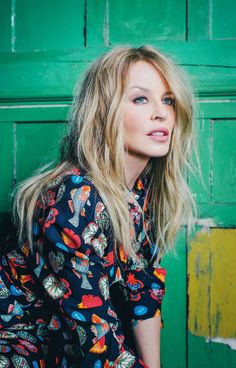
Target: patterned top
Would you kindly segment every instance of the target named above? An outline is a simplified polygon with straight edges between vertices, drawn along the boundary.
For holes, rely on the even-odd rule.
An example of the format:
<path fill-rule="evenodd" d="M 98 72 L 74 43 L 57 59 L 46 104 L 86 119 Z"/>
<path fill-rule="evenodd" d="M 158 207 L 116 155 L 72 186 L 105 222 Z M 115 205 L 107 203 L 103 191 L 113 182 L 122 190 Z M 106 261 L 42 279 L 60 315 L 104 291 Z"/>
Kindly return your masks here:
<path fill-rule="evenodd" d="M 53 331 L 62 331 L 63 341 L 61 351 L 60 346 L 62 340 L 58 339 L 58 350 L 53 352 L 57 366 L 66 367 L 98 368 L 119 367 L 146 367 L 137 354 L 126 341 L 120 312 L 111 296 L 112 286 L 120 284 L 122 292 L 124 305 L 123 312 L 134 326 L 143 320 L 160 315 L 161 305 L 164 294 L 165 270 L 151 261 L 152 251 L 147 238 L 150 233 L 150 223 L 145 202 L 145 183 L 139 179 L 135 184 L 133 191 L 129 193 L 128 204 L 131 217 L 134 223 L 136 234 L 136 249 L 139 253 L 137 262 L 127 255 L 120 246 L 116 256 L 109 216 L 102 200 L 92 181 L 84 171 L 74 170 L 74 172 L 56 180 L 50 187 L 42 201 L 37 204 L 37 218 L 33 225 L 34 249 L 32 253 L 26 243 L 21 247 L 22 257 L 27 260 L 27 269 L 31 270 L 28 275 L 21 276 L 19 289 L 27 289 L 28 319 L 22 311 L 27 305 L 18 302 L 21 312 L 15 311 L 14 318 L 3 324 L 9 330 L 17 313 L 17 324 L 33 325 L 32 314 L 38 322 L 37 328 L 42 324 L 48 332 L 40 335 L 50 339 L 48 331 L 53 334 Z M 17 268 L 14 262 L 14 250 L 4 257 L 5 267 L 10 267 L 14 274 Z M 142 208 L 146 216 L 142 217 Z"/>

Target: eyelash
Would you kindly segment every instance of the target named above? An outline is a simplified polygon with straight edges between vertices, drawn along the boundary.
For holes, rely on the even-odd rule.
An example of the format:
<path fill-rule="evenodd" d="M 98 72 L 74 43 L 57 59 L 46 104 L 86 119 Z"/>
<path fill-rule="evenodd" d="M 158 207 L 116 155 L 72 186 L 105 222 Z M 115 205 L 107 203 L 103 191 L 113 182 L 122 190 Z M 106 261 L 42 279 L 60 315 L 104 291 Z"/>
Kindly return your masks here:
<path fill-rule="evenodd" d="M 139 96 L 141 97 L 136 97 L 133 101 L 133 102 L 138 104 L 141 103 L 137 101 L 139 100 L 144 99 L 147 101 L 149 100 L 144 96 Z"/>
<path fill-rule="evenodd" d="M 176 101 L 175 100 L 174 98 L 169 98 L 171 97 L 162 99 L 162 101 L 169 101 L 171 102 L 166 104 L 169 105 L 175 106 Z"/>
<path fill-rule="evenodd" d="M 170 97 L 162 99 L 163 102 L 168 102 L 165 104 L 172 106 L 170 105 L 175 106 L 176 102 L 174 98 L 171 98 Z M 147 97 L 143 96 L 139 96 L 141 97 L 137 97 L 132 101 L 137 104 L 141 104 L 143 103 L 139 101 L 142 99 L 146 99 L 144 100 L 148 101 Z"/>

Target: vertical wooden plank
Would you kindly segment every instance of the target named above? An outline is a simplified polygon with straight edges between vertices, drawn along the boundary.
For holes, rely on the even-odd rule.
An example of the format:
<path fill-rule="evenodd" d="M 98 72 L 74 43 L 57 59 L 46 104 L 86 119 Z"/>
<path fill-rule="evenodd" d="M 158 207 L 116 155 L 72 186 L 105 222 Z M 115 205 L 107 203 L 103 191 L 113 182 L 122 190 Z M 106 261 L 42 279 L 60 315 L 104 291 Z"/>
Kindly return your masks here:
<path fill-rule="evenodd" d="M 197 120 L 195 128 L 196 133 L 197 145 L 200 163 L 201 170 L 202 172 L 202 176 L 204 185 L 199 177 L 195 178 L 192 174 L 189 174 L 189 183 L 192 189 L 192 191 L 196 197 L 195 198 L 198 203 L 208 203 L 210 199 L 210 146 L 211 142 L 210 129 L 210 120 L 202 118 Z M 194 164 L 197 165 L 196 160 L 194 160 Z"/>
<path fill-rule="evenodd" d="M 43 0 L 39 1 L 25 0 L 16 0 L 16 51 L 31 51 L 48 50 L 69 49 L 83 47 L 84 45 L 84 1 L 70 0 L 71 1 L 63 0 L 58 1 L 56 0 Z"/>
<path fill-rule="evenodd" d="M 0 182 L 0 211 L 3 212 L 9 210 L 10 200 L 10 195 L 12 191 L 13 187 L 13 129 L 13 122 L 8 122 L 0 121 L 0 136 L 2 137 L 2 141 L 0 153 L 0 171 L 1 175 Z"/>
<path fill-rule="evenodd" d="M 189 368 L 196 368 L 201 366 L 208 367 L 226 368 L 235 366 L 236 362 L 236 350 L 229 349 L 228 345 L 235 349 L 236 345 L 236 316 L 235 312 L 236 296 L 236 291 L 235 287 L 236 279 L 236 268 L 235 270 L 236 258 L 235 246 L 236 240 L 236 229 L 219 229 L 212 229 L 208 232 L 198 232 L 191 243 L 188 259 L 189 287 L 188 291 L 189 295 L 189 318 L 188 322 L 189 330 Z M 196 360 L 196 351 L 198 352 Z"/>
<path fill-rule="evenodd" d="M 210 16 L 211 18 L 210 9 L 210 1 L 212 0 L 204 0 L 206 1 L 198 0 L 188 0 L 188 40 L 190 41 L 205 40 L 209 39 L 210 25 Z"/>
<path fill-rule="evenodd" d="M 12 22 L 11 13 L 11 1 L 1 0 L 0 1 L 0 35 L 1 33 L 0 42 L 0 52 L 4 52 L 11 51 L 11 20 Z"/>
<path fill-rule="evenodd" d="M 18 183 L 29 176 L 32 175 L 35 170 L 53 161 L 58 159 L 59 152 L 59 143 L 64 133 L 64 124 L 55 122 L 33 122 L 25 123 L 17 123 L 16 130 L 16 142 L 17 146 L 16 159 L 16 181 Z M 24 163 L 27 162 L 27 165 Z"/>
<path fill-rule="evenodd" d="M 99 0 L 101 1 L 93 0 L 86 0 L 86 25 L 87 43 L 87 47 L 95 47 L 108 46 L 109 44 L 109 0 Z"/>
<path fill-rule="evenodd" d="M 211 244 L 212 263 L 211 294 L 211 320 L 212 328 L 211 333 L 213 337 L 221 337 L 224 339 L 231 338 L 235 339 L 235 349 L 236 347 L 236 315 L 235 311 L 236 301 L 236 253 L 235 249 L 236 239 L 236 229 L 219 229 L 212 229 Z"/>
<path fill-rule="evenodd" d="M 162 366 L 165 368 L 186 368 L 186 332 L 187 334 L 186 326 L 187 302 L 186 297 L 187 291 L 186 287 L 187 283 L 186 256 L 186 244 L 185 231 L 183 228 L 177 237 L 176 244 L 177 251 L 176 256 L 174 253 L 166 255 L 165 256 L 162 261 L 162 266 L 166 268 L 167 272 L 166 283 L 166 294 L 163 301 L 162 315 L 164 322 L 164 327 L 161 333 L 161 356 Z"/>
<path fill-rule="evenodd" d="M 221 0 L 211 0 L 212 4 L 212 39 L 236 39 L 235 8 L 235 0 L 225 0 L 223 4 Z"/>
<path fill-rule="evenodd" d="M 236 366 L 236 322 L 234 309 L 236 302 L 235 284 L 236 280 L 235 264 L 236 260 L 235 244 L 236 240 L 236 229 L 208 228 L 207 221 L 201 220 L 207 226 L 201 232 L 197 233 L 191 245 L 188 256 L 189 292 L 188 345 L 188 368 L 198 368 L 202 366 L 206 368 L 227 368 Z M 205 140 L 205 135 L 202 136 L 203 144 L 200 154 L 201 160 L 209 162 L 209 186 L 210 196 L 209 200 L 201 203 L 200 208 L 204 207 L 204 217 L 219 225 L 228 226 L 235 226 L 235 172 L 233 160 L 235 153 L 235 131 L 234 106 L 228 102 L 223 104 L 222 96 L 217 104 L 217 98 L 204 104 L 204 113 L 208 126 L 208 140 Z"/>
<path fill-rule="evenodd" d="M 236 170 L 235 166 L 236 148 L 236 119 L 230 120 L 215 120 L 212 122 L 213 134 L 213 155 L 212 159 L 213 183 L 212 193 L 214 202 L 223 203 L 236 203 Z"/>
<path fill-rule="evenodd" d="M 188 37 L 189 41 L 207 39 L 211 40 L 222 39 L 236 39 L 235 14 L 235 0 L 225 0 L 223 5 L 222 0 L 208 0 L 204 1 L 198 0 L 189 0 L 188 5 Z"/>
<path fill-rule="evenodd" d="M 208 233 L 203 231 L 196 234 L 195 239 L 191 241 L 191 246 L 188 257 L 189 287 L 189 330 L 196 335 L 208 338 L 236 338 L 236 314 L 234 313 L 236 300 L 236 290 L 234 286 L 236 283 L 236 254 L 235 250 L 236 238 L 236 229 L 219 229 L 212 229 Z"/>
<path fill-rule="evenodd" d="M 186 37 L 186 2 L 183 0 L 178 0 L 178 6 L 176 6 L 176 1 L 170 0 L 167 2 L 163 0 L 148 0 L 145 2 L 141 0 L 131 0 L 128 2 L 125 0 L 118 1 L 109 1 L 109 12 L 110 16 L 109 20 L 110 26 L 110 43 L 112 44 L 140 42 L 148 42 L 160 40 L 175 40 L 184 41 Z"/>

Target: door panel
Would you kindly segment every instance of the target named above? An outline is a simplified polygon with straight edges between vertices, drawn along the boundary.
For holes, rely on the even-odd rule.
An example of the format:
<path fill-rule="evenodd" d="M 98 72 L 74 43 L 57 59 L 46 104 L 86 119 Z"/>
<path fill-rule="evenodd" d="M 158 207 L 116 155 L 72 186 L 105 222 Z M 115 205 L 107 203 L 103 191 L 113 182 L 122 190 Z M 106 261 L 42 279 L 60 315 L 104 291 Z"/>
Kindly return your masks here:
<path fill-rule="evenodd" d="M 16 183 L 18 183 L 27 177 L 29 177 L 34 171 L 58 158 L 59 154 L 59 142 L 60 142 L 64 132 L 64 123 L 54 122 L 21 122 L 15 123 L 15 130 L 16 162 L 15 174 L 16 176 Z M 27 159 L 27 165 L 25 165 L 26 157 Z"/>
<path fill-rule="evenodd" d="M 162 266 L 166 268 L 167 272 L 166 279 L 166 294 L 163 301 L 162 312 L 162 316 L 164 323 L 164 327 L 161 332 L 161 359 L 164 368 L 183 368 L 187 367 L 187 360 L 186 362 L 187 350 L 186 339 L 187 335 L 186 324 L 187 297 L 187 285 L 186 250 L 186 239 L 185 230 L 183 227 L 177 238 L 176 243 L 176 251 L 165 256 L 162 261 Z"/>
<path fill-rule="evenodd" d="M 151 40 L 180 40 L 184 41 L 186 32 L 186 12 L 185 8 L 186 4 L 183 0 L 178 0 L 178 4 L 177 8 L 175 0 L 170 0 L 167 2 L 163 0 L 157 1 L 148 1 L 144 8 L 142 0 L 132 0 L 128 2 L 125 0 L 119 1 L 110 1 L 109 7 L 110 35 L 110 44 L 114 45 L 124 42 L 134 42 L 142 38 L 142 40 L 146 40 L 150 43 Z M 175 22 L 172 22 L 173 18 L 175 18 Z"/>
<path fill-rule="evenodd" d="M 172 1 L 154 0 L 143 1 L 93 0 L 78 1 L 34 0 L 0 0 L 0 132 L 3 142 L 0 154 L 0 223 L 3 234 L 7 228 L 7 212 L 10 207 L 10 195 L 18 182 L 31 174 L 38 167 L 57 156 L 59 139 L 62 134 L 75 83 L 94 59 L 114 45 L 129 44 L 136 46 L 151 44 L 172 56 L 191 76 L 200 104 L 200 108 L 196 126 L 204 186 L 199 178 L 188 178 L 198 204 L 199 212 L 196 228 L 189 245 L 183 227 L 176 242 L 176 255 L 166 255 L 162 262 L 167 268 L 167 289 L 163 307 L 164 328 L 162 332 L 162 363 L 164 368 L 236 367 L 236 351 L 226 345 L 226 338 L 234 334 L 231 308 L 236 302 L 231 283 L 235 276 L 231 267 L 236 253 L 233 232 L 235 228 L 235 175 L 236 59 L 235 5 L 233 0 L 205 0 Z M 220 342 L 208 341 L 209 337 L 214 338 L 221 337 Z"/>
<path fill-rule="evenodd" d="M 235 185 L 236 180 L 235 161 L 236 133 L 235 110 L 235 103 L 223 101 L 207 101 L 202 102 L 202 114 L 205 120 L 200 122 L 200 131 L 205 133 L 198 136 L 200 151 L 200 160 L 203 167 L 208 163 L 208 179 L 206 183 L 209 193 L 208 202 L 198 194 L 204 191 L 200 181 L 191 178 L 192 187 L 197 188 L 197 197 L 199 205 L 200 214 L 196 231 L 193 235 L 189 246 L 187 259 L 188 265 L 188 337 L 187 341 L 188 349 L 188 368 L 206 367 L 229 368 L 236 366 L 236 315 L 234 311 L 236 296 L 235 288 L 236 280 L 236 254 L 235 250 L 236 238 L 235 224 L 236 220 Z"/>
<path fill-rule="evenodd" d="M 212 200 L 217 203 L 232 203 L 236 204 L 236 187 L 235 183 L 236 177 L 236 168 L 235 164 L 236 156 L 236 122 L 235 118 L 230 120 L 212 120 L 211 124 L 213 144 L 212 161 Z"/>
<path fill-rule="evenodd" d="M 16 187 L 20 182 L 33 174 L 35 170 L 50 162 L 58 159 L 59 153 L 59 145 L 58 143 L 65 132 L 65 121 L 67 110 L 66 108 L 59 108 L 56 113 L 54 106 L 43 107 L 38 104 L 38 107 L 15 105 L 0 107 L 0 135 L 3 141 L 2 148 L 0 152 L 0 170 L 1 174 L 0 181 L 0 240 L 3 247 L 6 243 L 6 239 L 10 231 L 14 231 L 11 224 L 12 193 Z M 15 119 L 21 117 L 22 121 L 15 121 Z M 52 120 L 52 116 L 59 120 Z"/>
<path fill-rule="evenodd" d="M 53 0 L 41 2 L 42 1 L 22 0 L 16 0 L 12 2 L 12 11 L 14 15 L 12 19 L 12 47 L 14 52 L 28 52 L 32 51 L 68 49 L 83 47 L 84 45 L 84 1 L 70 0 L 70 7 L 67 0 Z"/>
<path fill-rule="evenodd" d="M 188 0 L 188 23 L 189 27 L 188 38 L 190 40 L 218 40 L 236 39 L 235 20 L 235 0 L 227 0 L 223 2 L 220 0 L 204 0 L 206 1 L 198 0 Z"/>

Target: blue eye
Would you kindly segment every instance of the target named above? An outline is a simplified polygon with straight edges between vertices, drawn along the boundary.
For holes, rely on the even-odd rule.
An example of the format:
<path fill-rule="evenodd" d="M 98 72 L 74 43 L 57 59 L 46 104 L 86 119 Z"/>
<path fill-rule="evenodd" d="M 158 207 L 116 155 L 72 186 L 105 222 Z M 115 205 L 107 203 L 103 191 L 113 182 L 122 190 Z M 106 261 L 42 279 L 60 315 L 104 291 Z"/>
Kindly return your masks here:
<path fill-rule="evenodd" d="M 174 100 L 176 99 L 172 98 L 169 97 L 167 98 L 162 99 L 162 100 L 165 104 L 175 106 L 176 101 Z"/>
<path fill-rule="evenodd" d="M 147 102 L 147 98 L 145 96 L 141 96 L 136 98 L 132 101 L 135 103 L 139 104 L 143 104 Z"/>

